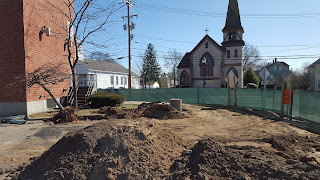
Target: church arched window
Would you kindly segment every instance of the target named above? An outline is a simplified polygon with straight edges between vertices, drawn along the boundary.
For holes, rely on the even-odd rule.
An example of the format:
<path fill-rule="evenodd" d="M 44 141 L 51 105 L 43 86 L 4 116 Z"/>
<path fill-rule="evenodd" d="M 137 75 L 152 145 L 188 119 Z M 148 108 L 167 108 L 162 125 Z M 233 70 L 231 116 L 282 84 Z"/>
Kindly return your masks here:
<path fill-rule="evenodd" d="M 200 75 L 203 76 L 213 76 L 213 69 L 214 63 L 214 59 L 210 53 L 208 52 L 207 52 L 201 57 L 199 67 L 200 65 Z M 204 63 L 203 65 L 202 61 L 205 57 L 206 61 L 205 65 Z"/>
<path fill-rule="evenodd" d="M 189 85 L 189 75 L 188 74 L 185 70 L 181 73 L 180 78 L 180 85 Z"/>
<path fill-rule="evenodd" d="M 233 67 L 231 67 L 227 72 L 226 76 L 227 75 L 231 72 L 229 71 L 231 71 L 235 74 L 238 79 L 238 74 L 236 69 Z"/>

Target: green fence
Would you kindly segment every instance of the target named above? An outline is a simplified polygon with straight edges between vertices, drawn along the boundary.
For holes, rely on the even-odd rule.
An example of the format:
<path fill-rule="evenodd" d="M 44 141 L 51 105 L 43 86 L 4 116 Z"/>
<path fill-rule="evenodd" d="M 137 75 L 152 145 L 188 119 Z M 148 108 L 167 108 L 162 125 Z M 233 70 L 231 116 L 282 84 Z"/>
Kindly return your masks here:
<path fill-rule="evenodd" d="M 134 89 L 130 90 L 126 89 L 113 90 L 109 89 L 99 89 L 98 92 L 109 92 L 124 95 L 127 101 L 146 101 L 151 102 L 156 101 L 169 102 L 173 98 L 177 98 L 182 99 L 183 103 L 194 104 L 215 104 L 228 105 L 227 88 L 167 88 L 165 89 Z M 271 111 L 279 113 L 281 104 L 281 90 L 246 89 L 237 89 L 237 104 L 241 107 Z M 293 112 L 293 116 L 304 118 L 316 122 L 320 123 L 320 92 L 310 92 L 304 91 L 302 92 L 294 92 Z M 234 92 L 231 88 L 231 101 L 234 105 Z M 285 115 L 287 112 L 287 105 L 285 105 L 284 109 Z"/>

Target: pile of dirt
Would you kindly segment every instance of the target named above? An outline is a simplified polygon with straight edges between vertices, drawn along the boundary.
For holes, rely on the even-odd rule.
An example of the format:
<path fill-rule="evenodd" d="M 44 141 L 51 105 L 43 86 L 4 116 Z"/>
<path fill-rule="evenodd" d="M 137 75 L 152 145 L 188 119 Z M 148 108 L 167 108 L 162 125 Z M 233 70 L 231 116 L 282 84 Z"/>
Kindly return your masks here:
<path fill-rule="evenodd" d="M 139 119 L 135 121 L 128 120 L 120 122 L 115 120 L 104 121 L 78 131 L 70 133 L 65 136 L 40 157 L 34 161 L 21 172 L 15 179 L 129 179 L 151 179 L 154 177 L 168 177 L 169 169 L 175 159 L 185 150 L 188 144 L 171 132 L 163 128 L 159 125 L 151 121 L 143 119 Z"/>
<path fill-rule="evenodd" d="M 143 111 L 142 115 L 145 117 L 149 118 L 164 119 L 180 119 L 187 118 L 187 116 L 174 108 L 171 105 L 167 104 L 154 104 L 149 106 L 148 106 L 145 108 L 140 108 L 144 110 Z"/>
<path fill-rule="evenodd" d="M 157 119 L 181 119 L 189 117 L 174 108 L 168 104 L 164 104 L 150 103 L 149 104 L 143 103 L 137 108 L 139 109 L 121 109 L 113 107 L 104 107 L 100 108 L 99 113 L 104 114 L 106 114 L 108 118 L 125 119 L 132 119 L 140 117 L 154 118 Z"/>
<path fill-rule="evenodd" d="M 177 160 L 174 163 L 170 170 L 172 174 L 171 179 L 184 179 L 188 177 L 191 179 L 305 179 L 319 179 L 320 164 L 316 164 L 310 160 L 306 160 L 303 158 L 298 158 L 297 152 L 295 156 L 288 156 L 286 152 L 282 152 L 283 148 L 279 148 L 279 152 L 251 146 L 223 146 L 212 138 L 199 141 L 192 149 L 189 153 L 185 153 Z M 278 142 L 276 138 L 272 138 L 274 142 Z"/>
<path fill-rule="evenodd" d="M 137 109 L 121 109 L 108 106 L 110 107 L 104 107 L 100 108 L 99 113 L 104 114 L 106 114 L 106 117 L 110 119 L 132 119 L 136 118 L 141 117 L 141 111 L 140 111 Z"/>

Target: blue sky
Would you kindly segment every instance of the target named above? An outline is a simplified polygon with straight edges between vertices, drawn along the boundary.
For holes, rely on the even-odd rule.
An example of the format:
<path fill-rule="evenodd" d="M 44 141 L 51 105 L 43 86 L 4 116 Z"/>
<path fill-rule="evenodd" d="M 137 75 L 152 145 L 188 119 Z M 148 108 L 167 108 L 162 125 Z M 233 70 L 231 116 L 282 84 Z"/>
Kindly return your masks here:
<path fill-rule="evenodd" d="M 276 57 L 280 61 L 284 61 L 290 65 L 290 68 L 297 69 L 301 67 L 304 62 L 313 62 L 320 58 L 320 0 L 314 0 L 238 0 L 240 10 L 242 25 L 245 30 L 244 39 L 247 43 L 256 46 L 261 53 L 263 61 L 270 62 Z M 132 44 L 132 61 L 133 67 L 139 59 L 139 55 L 144 53 L 148 43 L 152 43 L 155 47 L 158 53 L 158 60 L 162 66 L 164 62 L 163 56 L 167 53 L 169 49 L 176 49 L 183 54 L 190 52 L 205 35 L 205 29 L 209 28 L 209 34 L 219 45 L 222 41 L 222 30 L 225 24 L 226 16 L 228 5 L 228 0 L 149 0 L 130 0 L 134 6 L 131 10 L 132 14 L 138 14 L 138 18 L 132 20 L 136 25 L 136 29 L 132 31 L 134 37 L 133 41 L 139 42 Z M 114 58 L 126 57 L 118 62 L 128 68 L 128 58 L 127 31 L 123 31 L 123 25 L 127 22 L 121 19 L 121 16 L 126 16 L 126 8 L 115 14 L 112 19 L 113 23 L 108 24 L 107 32 L 102 32 L 91 37 L 91 40 L 106 44 L 107 48 L 100 49 L 89 46 L 85 46 L 85 54 L 95 50 L 107 52 Z M 163 66 L 163 72 L 168 71 Z"/>

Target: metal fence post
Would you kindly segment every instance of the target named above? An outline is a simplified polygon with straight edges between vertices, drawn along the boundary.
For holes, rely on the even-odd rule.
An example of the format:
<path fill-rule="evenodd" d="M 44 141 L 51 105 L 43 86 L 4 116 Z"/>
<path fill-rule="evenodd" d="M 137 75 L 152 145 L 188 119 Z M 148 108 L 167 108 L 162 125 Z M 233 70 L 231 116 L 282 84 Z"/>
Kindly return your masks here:
<path fill-rule="evenodd" d="M 264 110 L 264 89 L 262 89 L 261 94 L 262 100 L 262 104 L 261 109 Z"/>
<path fill-rule="evenodd" d="M 198 104 L 200 104 L 199 95 L 199 88 L 197 88 L 197 100 Z"/>

